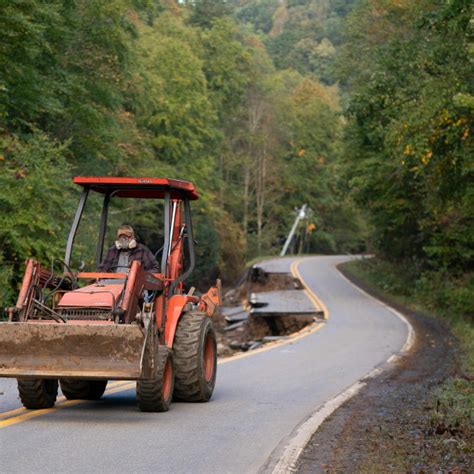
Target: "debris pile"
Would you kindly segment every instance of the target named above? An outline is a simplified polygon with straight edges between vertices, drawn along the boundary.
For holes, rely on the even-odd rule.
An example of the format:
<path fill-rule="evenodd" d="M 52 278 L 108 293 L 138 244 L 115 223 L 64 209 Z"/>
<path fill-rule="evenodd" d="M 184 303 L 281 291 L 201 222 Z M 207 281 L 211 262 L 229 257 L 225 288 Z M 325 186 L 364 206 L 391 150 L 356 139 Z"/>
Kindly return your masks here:
<path fill-rule="evenodd" d="M 254 350 L 269 342 L 288 338 L 289 335 L 298 331 L 317 320 L 323 320 L 323 311 L 316 307 L 307 296 L 301 281 L 290 273 L 282 271 L 278 267 L 274 268 L 270 265 L 256 264 L 246 270 L 237 287 L 229 290 L 224 295 L 224 301 L 219 314 L 215 318 L 215 323 L 218 336 L 218 350 L 219 356 L 227 356 L 239 351 Z"/>

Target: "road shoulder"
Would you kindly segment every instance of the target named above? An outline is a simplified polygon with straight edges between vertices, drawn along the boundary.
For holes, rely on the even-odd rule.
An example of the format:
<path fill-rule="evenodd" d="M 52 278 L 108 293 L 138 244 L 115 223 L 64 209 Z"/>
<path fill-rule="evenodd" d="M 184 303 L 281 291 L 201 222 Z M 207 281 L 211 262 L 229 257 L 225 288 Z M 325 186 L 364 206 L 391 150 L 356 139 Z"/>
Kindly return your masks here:
<path fill-rule="evenodd" d="M 368 293 L 404 314 L 413 326 L 417 335 L 415 343 L 408 352 L 380 374 L 367 380 L 365 386 L 353 397 L 328 417 L 312 437 L 299 459 L 298 472 L 396 472 L 473 471 L 472 452 L 469 443 L 473 433 L 466 424 L 445 416 L 443 403 L 437 390 L 440 384 L 455 375 L 457 369 L 456 342 L 445 323 L 424 314 L 409 310 L 381 295 L 342 269 L 344 276 Z"/>

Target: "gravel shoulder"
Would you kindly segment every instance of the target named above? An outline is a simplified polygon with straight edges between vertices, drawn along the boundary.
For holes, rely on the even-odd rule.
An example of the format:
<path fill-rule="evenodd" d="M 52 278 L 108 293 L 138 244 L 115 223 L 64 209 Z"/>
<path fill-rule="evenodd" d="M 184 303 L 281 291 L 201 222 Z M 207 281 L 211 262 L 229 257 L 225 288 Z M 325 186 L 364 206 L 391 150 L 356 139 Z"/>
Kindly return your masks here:
<path fill-rule="evenodd" d="M 457 342 L 444 322 L 431 316 L 410 310 L 397 304 L 370 288 L 343 268 L 338 269 L 359 287 L 403 313 L 414 327 L 416 335 L 415 343 L 409 352 L 381 374 L 367 381 L 366 386 L 354 397 L 337 410 L 324 422 L 311 439 L 299 460 L 298 473 L 334 472 L 474 472 L 473 451 L 474 441 L 473 414 L 467 412 L 470 406 L 465 395 L 470 393 L 469 380 L 464 381 L 458 372 Z M 446 390 L 452 390 L 449 397 L 445 397 Z M 459 394 L 457 400 L 453 393 Z"/>

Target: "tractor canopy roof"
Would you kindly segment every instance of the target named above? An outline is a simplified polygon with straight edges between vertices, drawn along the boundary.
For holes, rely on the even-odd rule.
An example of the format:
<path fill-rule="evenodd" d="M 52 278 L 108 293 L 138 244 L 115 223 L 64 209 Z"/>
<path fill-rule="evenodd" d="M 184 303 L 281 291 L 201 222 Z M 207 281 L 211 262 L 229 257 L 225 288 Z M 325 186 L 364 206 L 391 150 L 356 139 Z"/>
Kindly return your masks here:
<path fill-rule="evenodd" d="M 197 190 L 191 182 L 182 180 L 163 178 L 131 177 L 86 177 L 81 176 L 73 178 L 73 182 L 84 187 L 88 187 L 90 190 L 104 194 L 113 193 L 114 197 L 132 198 L 164 199 L 165 193 L 170 192 L 171 199 L 181 199 L 186 198 L 190 200 L 198 200 L 198 195 Z"/>

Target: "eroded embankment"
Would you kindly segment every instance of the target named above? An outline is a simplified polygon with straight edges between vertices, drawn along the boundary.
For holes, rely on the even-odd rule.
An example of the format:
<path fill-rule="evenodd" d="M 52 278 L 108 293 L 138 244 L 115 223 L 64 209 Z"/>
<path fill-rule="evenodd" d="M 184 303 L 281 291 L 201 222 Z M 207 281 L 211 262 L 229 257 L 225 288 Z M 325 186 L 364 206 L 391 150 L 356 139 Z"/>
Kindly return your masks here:
<path fill-rule="evenodd" d="M 251 267 L 236 288 L 227 290 L 224 294 L 223 309 L 213 318 L 218 338 L 218 354 L 222 357 L 238 352 L 256 349 L 266 343 L 285 338 L 312 323 L 319 317 L 317 312 L 302 290 L 301 282 L 290 273 L 268 273 L 257 267 Z M 292 313 L 292 301 L 303 301 L 303 309 L 299 308 L 300 313 Z M 281 307 L 286 308 L 282 312 Z"/>

